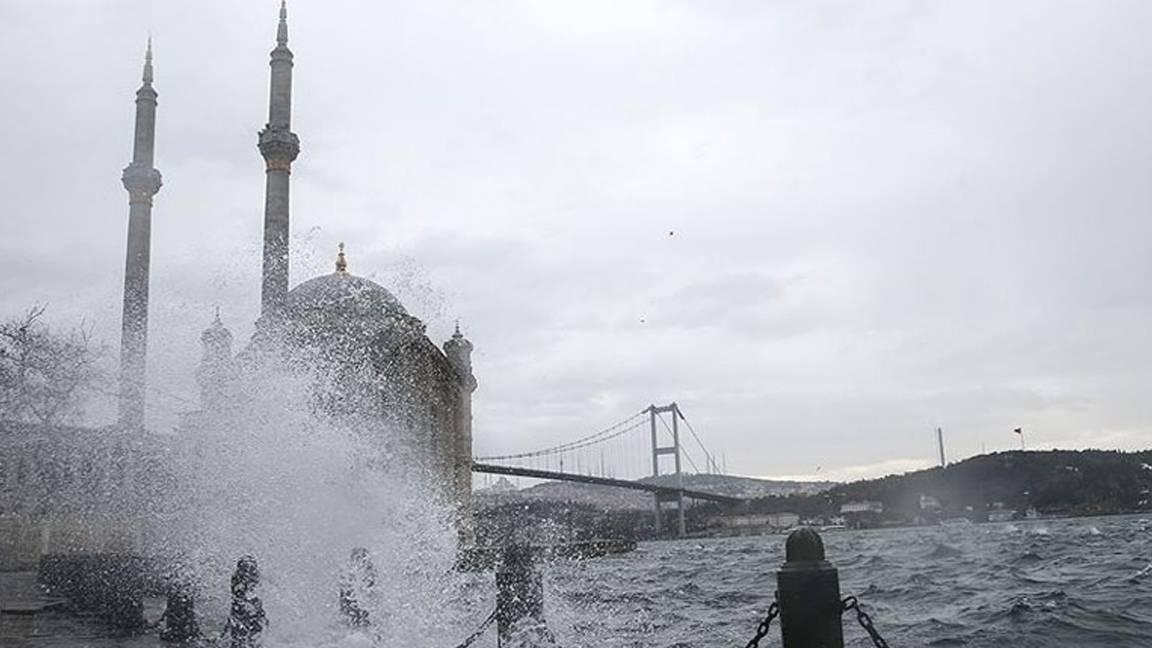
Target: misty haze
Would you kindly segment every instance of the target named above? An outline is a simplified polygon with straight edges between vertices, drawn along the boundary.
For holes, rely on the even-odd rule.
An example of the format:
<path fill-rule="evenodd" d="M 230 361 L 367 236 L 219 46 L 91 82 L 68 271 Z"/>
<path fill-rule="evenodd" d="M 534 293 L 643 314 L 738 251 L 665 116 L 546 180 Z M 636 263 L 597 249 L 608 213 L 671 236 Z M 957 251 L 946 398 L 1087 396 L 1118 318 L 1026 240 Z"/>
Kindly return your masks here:
<path fill-rule="evenodd" d="M 575 647 L 1152 646 L 1152 219 L 1152 6 L 1144 2 L 784 2 L 652 0 L 583 2 L 12 0 L 0 4 L 0 179 L 0 647 Z"/>

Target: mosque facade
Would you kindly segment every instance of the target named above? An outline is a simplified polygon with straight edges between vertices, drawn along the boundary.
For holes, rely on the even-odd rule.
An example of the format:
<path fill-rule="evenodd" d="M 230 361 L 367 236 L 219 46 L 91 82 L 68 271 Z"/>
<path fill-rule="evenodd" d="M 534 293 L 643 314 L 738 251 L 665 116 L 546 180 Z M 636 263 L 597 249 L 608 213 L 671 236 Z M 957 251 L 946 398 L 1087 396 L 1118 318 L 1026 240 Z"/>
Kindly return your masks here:
<path fill-rule="evenodd" d="M 236 353 L 232 334 L 218 316 L 202 334 L 203 356 L 196 375 L 200 388 L 200 410 L 188 414 L 175 436 L 190 435 L 214 410 L 224 407 L 250 374 L 275 363 L 306 369 L 327 383 L 313 390 L 311 406 L 323 415 L 354 418 L 404 439 L 410 465 L 455 512 L 458 533 L 465 544 L 471 540 L 472 395 L 478 385 L 471 366 L 472 345 L 458 330 L 440 347 L 427 336 L 424 323 L 409 313 L 389 290 L 369 279 L 352 273 L 342 243 L 331 272 L 291 286 L 289 274 L 290 185 L 292 165 L 300 153 L 300 140 L 291 128 L 293 52 L 288 48 L 287 10 L 282 1 L 271 62 L 269 118 L 257 141 L 266 171 L 260 315 L 253 338 Z M 0 435 L 4 458 L 0 462 L 0 553 L 23 556 L 62 551 L 122 551 L 148 542 L 100 530 L 133 528 L 128 521 L 92 512 L 117 510 L 131 518 L 148 505 L 143 501 L 124 506 L 131 492 L 139 492 L 140 465 L 157 487 L 168 478 L 163 469 L 164 443 L 155 433 L 144 429 L 146 401 L 151 212 L 163 180 L 153 165 L 157 106 L 150 41 L 141 86 L 137 93 L 133 157 L 122 178 L 129 195 L 129 219 L 124 288 L 118 425 L 98 430 L 70 429 L 59 435 L 33 433 Z M 95 490 L 125 501 L 83 505 L 85 516 L 78 516 L 69 505 Z M 61 544 L 61 528 L 76 539 Z M 103 489 L 93 489 L 99 480 L 107 481 Z"/>
<path fill-rule="evenodd" d="M 252 342 L 238 355 L 231 357 L 230 334 L 218 319 L 202 336 L 205 347 L 204 362 L 198 374 L 205 409 L 228 392 L 228 380 L 271 360 L 295 368 L 305 367 L 326 382 L 315 390 L 312 405 L 318 412 L 335 417 L 350 417 L 388 427 L 402 438 L 407 461 L 457 512 L 462 537 L 469 538 L 471 517 L 472 395 L 478 385 L 471 367 L 472 344 L 457 330 L 440 348 L 427 337 L 424 323 L 410 314 L 390 291 L 369 279 L 351 273 L 342 243 L 331 273 L 308 279 L 290 288 L 289 265 L 290 192 L 292 165 L 300 153 L 300 139 L 292 130 L 292 72 L 294 56 L 288 45 L 287 9 L 282 2 L 274 49 L 270 56 L 270 93 L 268 122 L 259 134 L 258 147 L 264 160 L 266 175 L 260 316 Z"/>

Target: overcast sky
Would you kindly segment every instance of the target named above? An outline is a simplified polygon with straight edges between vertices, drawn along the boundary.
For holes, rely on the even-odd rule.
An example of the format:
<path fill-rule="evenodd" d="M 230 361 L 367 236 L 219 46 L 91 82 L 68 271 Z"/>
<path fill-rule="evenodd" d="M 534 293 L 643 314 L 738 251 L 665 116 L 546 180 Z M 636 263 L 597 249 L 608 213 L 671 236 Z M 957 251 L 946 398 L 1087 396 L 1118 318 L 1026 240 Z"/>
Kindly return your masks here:
<path fill-rule="evenodd" d="M 932 463 L 935 425 L 944 426 L 952 457 L 1014 447 L 1020 425 L 1032 447 L 1152 447 L 1152 117 L 1152 2 L 932 2 L 598 1 L 374 2 L 291 0 L 290 44 L 296 55 L 293 126 L 303 144 L 293 175 L 293 283 L 330 270 L 337 242 L 347 241 L 351 271 L 385 284 L 442 341 L 457 317 L 476 348 L 475 450 L 480 454 L 532 449 L 595 431 L 649 405 L 675 400 L 731 472 L 752 475 L 870 476 Z M 116 347 L 128 201 L 118 178 L 131 153 L 133 102 L 146 36 L 153 33 L 159 102 L 157 166 L 165 176 L 154 210 L 151 369 L 156 386 L 150 418 L 164 426 L 194 398 L 198 337 L 218 303 L 238 340 L 246 340 L 258 309 L 264 172 L 255 139 L 267 116 L 268 53 L 274 43 L 277 0 L 4 0 L 0 5 L 0 228 L 0 316 L 46 301 L 54 323 L 87 320 Z"/>

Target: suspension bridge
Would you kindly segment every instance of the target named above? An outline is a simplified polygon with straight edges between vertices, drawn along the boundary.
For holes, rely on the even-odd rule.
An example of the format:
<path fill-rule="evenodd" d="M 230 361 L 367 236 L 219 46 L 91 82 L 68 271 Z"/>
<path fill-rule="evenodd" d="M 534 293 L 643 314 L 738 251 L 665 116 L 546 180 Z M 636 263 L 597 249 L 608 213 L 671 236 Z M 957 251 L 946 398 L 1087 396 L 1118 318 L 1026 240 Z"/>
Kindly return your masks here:
<path fill-rule="evenodd" d="M 665 514 L 673 513 L 676 521 L 676 535 L 682 537 L 686 534 L 685 523 L 686 500 L 703 500 L 735 505 L 743 499 L 684 487 L 684 476 L 688 474 L 721 474 L 721 467 L 677 404 L 673 402 L 663 406 L 652 405 L 608 427 L 571 441 L 527 452 L 473 458 L 472 471 L 478 473 L 574 482 L 650 492 L 654 497 L 655 526 L 659 533 L 663 531 Z M 695 444 L 681 444 L 681 429 L 686 429 Z M 684 463 L 691 467 L 692 473 L 685 471 Z"/>

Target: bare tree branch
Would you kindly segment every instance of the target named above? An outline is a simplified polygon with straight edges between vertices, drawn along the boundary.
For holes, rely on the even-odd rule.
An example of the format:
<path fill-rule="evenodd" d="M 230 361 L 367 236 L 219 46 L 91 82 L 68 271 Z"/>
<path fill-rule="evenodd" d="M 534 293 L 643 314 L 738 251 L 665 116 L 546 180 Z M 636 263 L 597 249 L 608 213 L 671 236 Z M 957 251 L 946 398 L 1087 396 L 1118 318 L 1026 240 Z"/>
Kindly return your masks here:
<path fill-rule="evenodd" d="M 53 330 L 42 320 L 47 307 L 36 304 L 26 314 L 0 323 L 0 419 L 39 423 L 49 425 L 61 423 L 79 415 L 85 398 L 101 376 L 99 363 L 106 351 L 92 342 L 91 329 L 83 321 L 79 326 L 63 332 Z"/>

